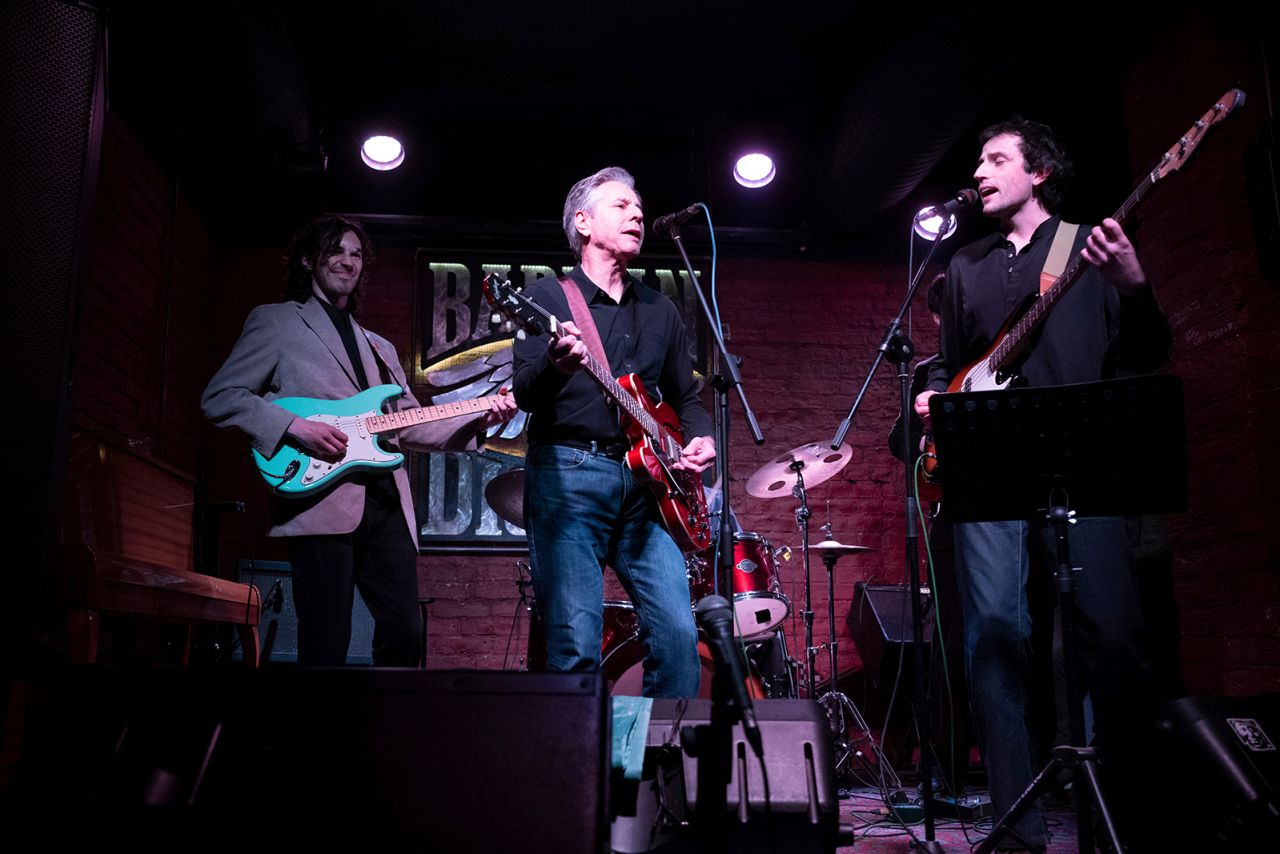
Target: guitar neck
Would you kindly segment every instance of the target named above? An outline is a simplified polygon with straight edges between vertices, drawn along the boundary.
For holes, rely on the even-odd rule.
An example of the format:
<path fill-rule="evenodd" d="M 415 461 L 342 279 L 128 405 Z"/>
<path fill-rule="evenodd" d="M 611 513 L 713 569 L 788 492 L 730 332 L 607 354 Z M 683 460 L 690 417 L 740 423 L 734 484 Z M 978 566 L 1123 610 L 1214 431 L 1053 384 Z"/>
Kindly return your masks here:
<path fill-rule="evenodd" d="M 1006 369 L 1018 358 L 1033 334 L 1070 289 L 1075 285 L 1090 265 L 1076 253 L 1066 269 L 1040 296 L 1031 307 L 1011 328 L 1001 343 L 992 352 L 989 358 L 989 365 L 993 373 Z M 1149 173 L 1111 218 L 1123 224 L 1154 184 L 1153 174 Z"/>
<path fill-rule="evenodd" d="M 679 457 L 681 449 L 639 400 L 627 393 L 613 376 L 608 366 L 601 364 L 593 355 L 587 353 L 586 370 L 601 388 L 605 395 L 628 415 L 658 447 L 667 458 L 675 460 Z M 558 339 L 565 334 L 557 323 L 552 329 L 551 334 Z"/>
<path fill-rule="evenodd" d="M 463 415 L 467 415 L 485 411 L 490 408 L 490 403 L 500 397 L 495 395 L 388 413 L 369 417 L 364 420 L 369 433 L 382 433 Z"/>

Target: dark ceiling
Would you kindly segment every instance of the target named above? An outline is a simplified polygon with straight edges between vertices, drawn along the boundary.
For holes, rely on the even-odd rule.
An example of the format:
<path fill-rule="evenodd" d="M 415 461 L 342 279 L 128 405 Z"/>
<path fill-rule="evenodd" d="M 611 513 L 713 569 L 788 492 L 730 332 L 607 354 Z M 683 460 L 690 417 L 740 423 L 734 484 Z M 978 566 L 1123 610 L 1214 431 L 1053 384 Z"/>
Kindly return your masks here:
<path fill-rule="evenodd" d="M 1131 7 L 1102 40 L 1079 14 L 1054 24 L 1054 43 L 1089 45 L 1058 63 L 1037 21 L 984 4 L 979 12 L 920 4 L 793 2 L 789 4 L 500 2 L 447 4 L 404 0 L 182 4 L 118 0 L 110 5 L 110 103 L 179 182 L 215 232 L 271 241 L 321 209 L 430 218 L 437 227 L 460 229 L 556 220 L 571 182 L 604 165 L 624 165 L 635 174 L 650 216 L 705 200 L 731 248 L 901 258 L 911 211 L 968 184 L 978 128 L 1016 112 L 1049 122 L 1065 137 L 1090 181 L 1077 187 L 1075 202 L 1084 215 L 1102 215 L 1128 191 L 1126 132 L 1121 120 L 1120 72 L 1142 49 L 1140 12 Z M 407 140 L 407 161 L 394 172 L 377 173 L 362 165 L 356 151 L 361 132 L 384 121 L 396 124 Z M 733 155 L 751 146 L 766 146 L 779 156 L 779 178 L 760 192 L 741 189 L 728 176 Z"/>

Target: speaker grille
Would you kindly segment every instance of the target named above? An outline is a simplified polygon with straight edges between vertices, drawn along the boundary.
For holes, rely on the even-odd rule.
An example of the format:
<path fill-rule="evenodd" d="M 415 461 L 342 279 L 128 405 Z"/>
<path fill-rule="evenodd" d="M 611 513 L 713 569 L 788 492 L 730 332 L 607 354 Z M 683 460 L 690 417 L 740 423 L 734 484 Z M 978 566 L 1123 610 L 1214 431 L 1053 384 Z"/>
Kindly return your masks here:
<path fill-rule="evenodd" d="M 52 0 L 13 0 L 0 18 L 0 148 L 5 153 L 0 159 L 0 233 L 8 246 L 20 247 L 21 263 L 7 265 L 4 274 L 6 332 L 0 358 L 18 387 L 10 395 L 22 403 L 22 418 L 9 418 L 8 443 L 22 452 L 10 456 L 11 492 L 22 496 L 13 529 L 28 532 L 33 564 L 45 566 L 45 573 L 16 572 L 4 574 L 5 623 L 19 634 L 29 634 L 40 612 L 31 599 L 47 592 L 47 557 L 52 546 L 65 466 L 65 447 L 69 410 L 66 391 L 70 372 L 76 300 L 92 211 L 103 112 L 102 49 L 104 30 L 97 12 Z"/>

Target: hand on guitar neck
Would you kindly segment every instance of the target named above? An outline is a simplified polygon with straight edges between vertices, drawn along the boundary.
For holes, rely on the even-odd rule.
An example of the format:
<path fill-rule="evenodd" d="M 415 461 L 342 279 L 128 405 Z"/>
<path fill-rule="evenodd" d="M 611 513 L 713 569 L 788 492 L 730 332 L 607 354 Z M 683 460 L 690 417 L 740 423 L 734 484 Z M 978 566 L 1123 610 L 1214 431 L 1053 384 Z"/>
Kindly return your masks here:
<path fill-rule="evenodd" d="M 1092 229 L 1080 254 L 1085 261 L 1098 268 L 1104 279 L 1110 283 L 1122 294 L 1128 295 L 1142 289 L 1147 283 L 1146 276 L 1132 244 L 1119 223 L 1114 219 L 1107 217 L 1100 225 Z"/>
<path fill-rule="evenodd" d="M 549 358 L 553 367 L 564 374 L 571 374 L 587 367 L 589 355 L 588 347 L 582 339 L 580 329 L 571 321 L 565 321 L 559 324 L 561 334 L 551 339 L 548 345 Z"/>

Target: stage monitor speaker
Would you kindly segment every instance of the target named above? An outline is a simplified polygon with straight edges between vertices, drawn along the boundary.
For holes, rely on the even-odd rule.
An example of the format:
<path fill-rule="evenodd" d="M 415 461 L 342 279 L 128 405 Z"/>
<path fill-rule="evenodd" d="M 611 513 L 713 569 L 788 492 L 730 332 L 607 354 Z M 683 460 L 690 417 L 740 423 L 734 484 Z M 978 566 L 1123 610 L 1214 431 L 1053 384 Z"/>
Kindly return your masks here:
<path fill-rule="evenodd" d="M 904 585 L 874 585 L 857 581 L 853 601 L 847 616 L 846 623 L 863 663 L 864 669 L 874 688 L 892 682 L 897 671 L 899 660 L 905 649 L 909 651 L 913 638 L 909 589 Z M 923 637 L 926 647 L 932 643 L 934 624 L 931 594 L 926 593 L 922 598 L 924 613 Z M 904 665 L 910 667 L 911 658 L 909 656 Z"/>
<path fill-rule="evenodd" d="M 734 725 L 730 780 L 726 790 L 728 820 L 722 850 L 742 854 L 789 854 L 793 852 L 835 852 L 838 834 L 838 802 L 835 791 L 829 722 L 823 709 L 809 700 L 758 700 L 754 703 L 764 747 L 763 762 L 755 756 L 739 725 Z M 643 779 L 629 783 L 615 773 L 611 786 L 612 848 L 618 852 L 660 851 L 668 854 L 699 851 L 697 818 L 698 760 L 688 752 L 684 738 L 689 728 L 710 724 L 711 700 L 656 700 L 653 705 L 647 733 Z"/>
<path fill-rule="evenodd" d="M 599 852 L 606 849 L 608 719 L 602 679 L 598 675 L 360 668 L 309 669 L 126 670 L 99 667 L 71 671 L 49 688 L 27 692 L 50 700 L 23 715 L 28 724 L 15 777 L 0 802 L 8 837 L 41 839 L 48 843 L 90 841 L 102 848 L 118 842 L 142 851 L 159 844 L 262 846 L 344 845 L 358 839 L 369 850 L 394 847 L 441 852 Z"/>
<path fill-rule="evenodd" d="M 1167 850 L 1262 850 L 1275 844 L 1280 828 L 1280 693 L 1256 697 L 1188 697 L 1167 703 L 1160 708 L 1144 778 L 1159 784 L 1148 790 L 1147 831 Z"/>
<path fill-rule="evenodd" d="M 297 662 L 297 618 L 293 603 L 291 565 L 286 561 L 259 561 L 243 559 L 238 562 L 237 580 L 257 587 L 262 598 L 263 606 L 259 629 L 262 662 Z M 372 642 L 374 625 L 371 613 L 357 590 L 354 594 L 350 641 L 347 654 L 347 664 L 372 664 Z M 232 657 L 238 661 L 241 657 L 241 650 L 237 647 Z"/>

